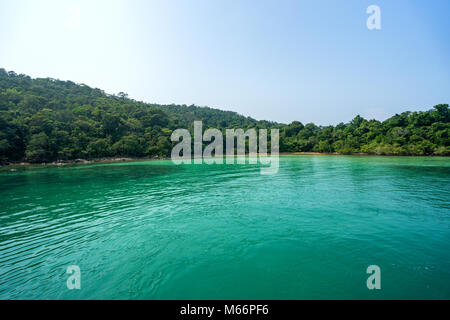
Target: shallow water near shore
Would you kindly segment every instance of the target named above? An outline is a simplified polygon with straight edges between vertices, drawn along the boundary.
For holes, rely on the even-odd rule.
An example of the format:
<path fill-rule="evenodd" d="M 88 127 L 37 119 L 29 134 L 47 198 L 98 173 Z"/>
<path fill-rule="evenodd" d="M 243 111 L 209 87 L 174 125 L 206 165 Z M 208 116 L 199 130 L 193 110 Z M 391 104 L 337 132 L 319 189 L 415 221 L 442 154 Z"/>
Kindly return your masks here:
<path fill-rule="evenodd" d="M 281 156 L 278 175 L 260 175 L 260 165 L 175 165 L 170 161 L 156 161 L 50 167 L 24 167 L 15 172 L 0 171 L 0 299 L 450 299 L 450 159 L 435 157 Z M 366 268 L 377 264 L 381 269 L 381 290 L 368 290 Z M 66 268 L 77 264 L 81 270 L 81 290 L 68 290 Z"/>

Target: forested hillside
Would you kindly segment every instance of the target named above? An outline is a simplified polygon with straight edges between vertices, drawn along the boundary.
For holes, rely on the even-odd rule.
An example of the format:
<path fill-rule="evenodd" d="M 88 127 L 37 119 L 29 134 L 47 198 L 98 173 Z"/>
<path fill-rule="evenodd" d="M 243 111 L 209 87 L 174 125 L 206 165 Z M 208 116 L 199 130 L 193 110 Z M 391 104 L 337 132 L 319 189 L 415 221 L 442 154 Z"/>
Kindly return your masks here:
<path fill-rule="evenodd" d="M 288 125 L 267 121 L 260 121 L 231 112 L 203 107 L 179 105 L 160 105 L 143 103 L 128 98 L 126 94 L 110 95 L 101 90 L 67 81 L 61 81 L 53 79 L 35 79 L 0 69 L 0 163 L 17 161 L 44 162 L 82 158 L 86 159 L 118 156 L 141 157 L 169 156 L 173 144 L 170 140 L 171 131 L 180 128 L 192 129 L 194 120 L 202 120 L 205 128 L 280 128 L 280 152 L 322 152 L 351 154 L 356 153 L 405 155 L 450 155 L 449 135 L 450 131 L 450 115 L 448 105 L 438 105 L 428 112 L 406 112 L 382 122 L 355 117 L 350 123 L 324 127 L 295 121 Z"/>

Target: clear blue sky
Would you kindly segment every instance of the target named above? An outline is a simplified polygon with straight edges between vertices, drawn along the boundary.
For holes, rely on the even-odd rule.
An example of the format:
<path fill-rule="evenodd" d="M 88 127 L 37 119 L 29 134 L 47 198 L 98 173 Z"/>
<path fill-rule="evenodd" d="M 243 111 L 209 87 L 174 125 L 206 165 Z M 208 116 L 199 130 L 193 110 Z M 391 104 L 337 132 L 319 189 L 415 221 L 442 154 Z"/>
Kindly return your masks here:
<path fill-rule="evenodd" d="M 391 0 L 387 1 L 373 0 L 244 1 L 188 0 L 137 1 L 91 0 L 84 1 L 42 0 L 0 0 L 0 67 L 35 77 L 50 77 L 78 82 L 103 89 L 109 93 L 127 92 L 131 98 L 148 102 L 205 105 L 238 112 L 255 118 L 287 122 L 297 120 L 325 125 L 349 121 L 357 114 L 382 120 L 396 113 L 408 110 L 427 110 L 437 103 L 450 103 L 450 0 Z M 382 29 L 370 31 L 366 26 L 366 8 L 373 3 L 381 8 Z"/>

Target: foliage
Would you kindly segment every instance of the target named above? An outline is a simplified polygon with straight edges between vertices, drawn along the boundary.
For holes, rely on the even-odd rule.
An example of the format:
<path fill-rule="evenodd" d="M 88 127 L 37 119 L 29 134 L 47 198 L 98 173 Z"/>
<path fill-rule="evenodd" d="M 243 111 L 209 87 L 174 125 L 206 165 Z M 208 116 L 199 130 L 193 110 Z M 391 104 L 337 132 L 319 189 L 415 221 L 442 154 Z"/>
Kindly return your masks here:
<path fill-rule="evenodd" d="M 82 158 L 99 158 L 117 156 L 148 157 L 169 155 L 173 144 L 170 140 L 171 131 L 180 128 L 186 128 L 193 132 L 193 121 L 202 120 L 204 129 L 217 128 L 223 131 L 227 128 L 280 129 L 280 152 L 319 152 L 351 154 L 360 153 L 387 155 L 450 155 L 450 114 L 448 105 L 441 104 L 426 112 L 405 112 L 382 122 L 355 117 L 350 123 L 324 127 L 295 121 L 288 125 L 267 121 L 260 121 L 232 112 L 197 106 L 148 104 L 129 99 L 126 94 L 110 95 L 101 90 L 67 81 L 51 79 L 35 79 L 0 69 L 0 162 L 20 161 L 41 162 Z"/>

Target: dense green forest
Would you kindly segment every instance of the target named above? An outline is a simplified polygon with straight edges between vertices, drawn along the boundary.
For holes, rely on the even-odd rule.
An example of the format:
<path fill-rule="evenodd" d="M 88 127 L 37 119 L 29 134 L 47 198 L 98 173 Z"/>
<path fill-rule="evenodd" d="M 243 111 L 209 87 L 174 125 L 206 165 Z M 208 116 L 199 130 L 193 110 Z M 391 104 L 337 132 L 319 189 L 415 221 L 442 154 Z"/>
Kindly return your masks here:
<path fill-rule="evenodd" d="M 333 126 L 318 126 L 295 121 L 288 125 L 267 121 L 260 121 L 232 112 L 203 107 L 180 105 L 161 105 L 139 102 L 128 98 L 126 94 L 109 95 L 101 90 L 67 81 L 51 79 L 35 79 L 0 69 L 0 163 L 20 161 L 39 162 L 48 162 L 57 160 L 86 159 L 121 156 L 134 157 L 164 157 L 170 155 L 173 144 L 170 140 L 171 131 L 180 128 L 192 129 L 194 120 L 202 120 L 204 128 L 244 128 L 280 128 L 280 152 L 320 152 L 349 154 L 362 153 L 385 155 L 450 155 L 450 116 L 448 104 L 441 104 L 426 112 L 404 112 L 385 121 L 367 120 L 357 115 L 350 123 Z"/>

